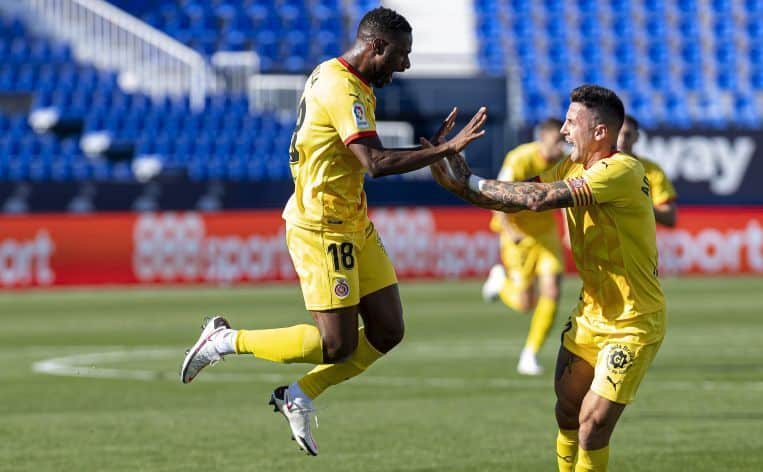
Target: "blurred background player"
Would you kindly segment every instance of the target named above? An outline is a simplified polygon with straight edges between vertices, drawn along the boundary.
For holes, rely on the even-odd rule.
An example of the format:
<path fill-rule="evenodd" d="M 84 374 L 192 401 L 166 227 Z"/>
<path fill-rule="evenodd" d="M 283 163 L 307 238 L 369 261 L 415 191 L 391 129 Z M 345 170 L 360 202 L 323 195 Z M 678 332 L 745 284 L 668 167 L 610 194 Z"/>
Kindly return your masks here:
<path fill-rule="evenodd" d="M 226 354 L 247 354 L 275 362 L 317 364 L 315 368 L 291 385 L 275 388 L 270 402 L 288 421 L 293 437 L 306 453 L 317 456 L 318 449 L 311 432 L 314 399 L 329 387 L 360 374 L 402 340 L 404 329 L 402 309 L 395 271 L 378 234 L 368 217 L 363 181 L 366 171 L 373 177 L 403 173 L 422 168 L 447 155 L 461 150 L 485 134 L 481 129 L 486 120 L 486 111 L 483 107 L 455 137 L 435 148 L 385 149 L 376 132 L 374 86 L 381 87 L 391 82 L 394 73 L 408 70 L 412 41 L 412 29 L 406 19 L 392 10 L 380 7 L 368 12 L 359 23 L 354 45 L 341 56 L 320 64 L 307 79 L 289 152 L 295 189 L 284 210 L 287 246 L 300 281 L 306 308 L 311 313 L 316 325 L 303 324 L 285 328 L 262 330 L 233 330 L 224 318 L 216 316 L 206 323 L 196 344 L 188 351 L 181 368 L 181 381 L 188 384 L 206 366 L 217 362 Z M 437 140 L 452 129 L 456 113 L 455 108 L 438 132 Z M 359 326 L 358 315 L 364 324 Z"/>
<path fill-rule="evenodd" d="M 633 149 L 639 138 L 640 130 L 638 121 L 632 115 L 626 115 L 618 139 L 618 149 L 622 152 L 636 157 L 642 164 L 649 180 L 656 222 L 667 227 L 675 227 L 677 217 L 677 207 L 676 202 L 677 194 L 671 182 L 663 170 L 657 163 L 636 154 Z"/>
<path fill-rule="evenodd" d="M 510 212 L 528 209 L 540 211 L 556 208 L 566 208 L 572 252 L 583 283 L 579 301 L 563 334 L 555 371 L 556 417 L 559 428 L 556 445 L 557 465 L 560 472 L 600 472 L 608 469 L 610 438 L 624 409 L 633 399 L 664 338 L 666 314 L 665 300 L 657 273 L 656 231 L 648 180 L 638 159 L 617 151 L 618 134 L 624 119 L 624 106 L 615 93 L 603 87 L 584 85 L 573 90 L 562 133 L 572 146 L 570 157 L 543 173 L 533 182 L 505 182 L 483 179 L 472 174 L 461 155 L 448 156 L 449 166 L 437 162 L 430 167 L 438 183 L 475 205 L 495 210 Z"/>
<path fill-rule="evenodd" d="M 491 230 L 500 234 L 501 259 L 504 265 L 493 266 L 482 290 L 484 301 L 493 301 L 499 298 L 514 311 L 525 312 L 534 309 L 527 338 L 517 366 L 517 371 L 524 375 L 540 375 L 544 371 L 537 359 L 537 355 L 546 339 L 554 321 L 560 293 L 561 274 L 563 270 L 562 252 L 557 224 L 552 212 L 537 213 L 528 211 L 514 213 L 495 212 L 490 223 Z M 564 157 L 565 142 L 560 130 L 563 124 L 559 119 L 549 118 L 537 127 L 537 140 L 519 146 L 507 154 L 498 177 L 502 181 L 522 181 L 537 176 L 551 167 Z"/>

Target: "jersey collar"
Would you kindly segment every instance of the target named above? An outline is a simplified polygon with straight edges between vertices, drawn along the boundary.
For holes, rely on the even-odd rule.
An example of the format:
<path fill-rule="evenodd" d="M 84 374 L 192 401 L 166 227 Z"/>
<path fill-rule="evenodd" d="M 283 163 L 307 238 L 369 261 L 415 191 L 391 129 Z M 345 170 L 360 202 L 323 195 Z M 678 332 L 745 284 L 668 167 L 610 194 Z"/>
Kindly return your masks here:
<path fill-rule="evenodd" d="M 337 59 L 348 71 L 354 75 L 365 85 L 371 89 L 371 86 L 362 75 L 358 72 L 356 68 L 354 67 L 342 57 L 337 57 Z"/>

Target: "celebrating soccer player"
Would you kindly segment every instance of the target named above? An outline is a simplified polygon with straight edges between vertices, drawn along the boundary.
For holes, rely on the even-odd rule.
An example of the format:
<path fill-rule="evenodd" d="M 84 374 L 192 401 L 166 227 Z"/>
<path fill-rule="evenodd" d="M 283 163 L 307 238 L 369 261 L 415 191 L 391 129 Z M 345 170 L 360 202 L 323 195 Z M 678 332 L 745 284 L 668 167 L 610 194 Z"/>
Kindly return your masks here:
<path fill-rule="evenodd" d="M 632 400 L 663 339 L 666 313 L 664 297 L 658 278 L 655 222 L 649 183 L 642 164 L 635 158 L 617 151 L 617 138 L 624 119 L 624 105 L 614 92 L 598 86 L 586 85 L 574 89 L 561 133 L 572 146 L 571 156 L 542 174 L 533 182 L 503 182 L 473 176 L 460 154 L 431 165 L 433 174 L 440 184 L 468 201 L 485 208 L 508 212 L 565 208 L 574 258 L 583 283 L 580 299 L 563 334 L 555 373 L 556 415 L 559 428 L 556 445 L 557 461 L 560 472 L 603 471 L 607 468 L 610 437 L 623 410 Z"/>
<path fill-rule="evenodd" d="M 507 306 L 516 311 L 523 312 L 534 309 L 527 338 L 517 365 L 517 371 L 524 375 L 540 375 L 544 371 L 537 359 L 537 354 L 544 343 L 553 324 L 559 299 L 561 275 L 563 269 L 561 243 L 556 221 L 551 212 L 538 213 L 523 211 L 515 213 L 495 212 L 490 223 L 491 229 L 500 234 L 501 263 L 492 268 L 482 290 L 483 300 L 490 301 L 500 298 Z M 558 162 L 564 155 L 564 139 L 560 132 L 562 122 L 554 118 L 548 118 L 537 127 L 538 139 L 533 142 L 520 145 L 507 154 L 498 177 L 502 181 L 521 181 L 537 176 Z"/>
<path fill-rule="evenodd" d="M 248 354 L 275 362 L 317 364 L 315 368 L 291 385 L 276 388 L 271 395 L 271 403 L 287 420 L 294 438 L 305 452 L 315 456 L 319 451 L 310 430 L 314 399 L 329 387 L 360 374 L 402 340 L 404 330 L 402 309 L 395 272 L 378 233 L 368 218 L 363 182 L 366 171 L 374 177 L 417 170 L 460 150 L 484 134 L 486 110 L 481 108 L 463 129 L 450 140 L 433 148 L 389 149 L 382 146 L 376 131 L 374 86 L 382 87 L 390 82 L 395 72 L 403 72 L 410 67 L 409 56 L 412 44 L 412 29 L 404 17 L 387 8 L 377 8 L 365 14 L 359 25 L 354 45 L 340 57 L 323 62 L 308 77 L 300 103 L 289 155 L 295 189 L 284 210 L 287 245 L 300 281 L 306 308 L 316 323 L 269 330 L 233 330 L 223 317 L 217 316 L 207 322 L 199 339 L 186 355 L 181 368 L 182 383 L 191 382 L 202 369 L 229 354 Z M 452 129 L 456 112 L 454 108 L 438 133 L 437 140 Z"/>

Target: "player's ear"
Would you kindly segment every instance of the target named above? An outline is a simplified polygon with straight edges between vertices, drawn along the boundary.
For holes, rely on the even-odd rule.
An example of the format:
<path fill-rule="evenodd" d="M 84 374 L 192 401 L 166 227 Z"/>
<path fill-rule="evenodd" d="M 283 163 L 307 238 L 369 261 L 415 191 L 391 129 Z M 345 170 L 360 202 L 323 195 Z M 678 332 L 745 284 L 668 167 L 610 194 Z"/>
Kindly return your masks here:
<path fill-rule="evenodd" d="M 599 124 L 595 126 L 594 131 L 594 139 L 598 141 L 600 141 L 606 139 L 608 134 L 609 134 L 609 131 L 606 125 L 602 124 Z"/>
<path fill-rule="evenodd" d="M 388 43 L 388 42 L 381 38 L 374 38 L 372 41 L 372 47 L 374 51 L 377 55 L 383 55 L 385 50 Z"/>

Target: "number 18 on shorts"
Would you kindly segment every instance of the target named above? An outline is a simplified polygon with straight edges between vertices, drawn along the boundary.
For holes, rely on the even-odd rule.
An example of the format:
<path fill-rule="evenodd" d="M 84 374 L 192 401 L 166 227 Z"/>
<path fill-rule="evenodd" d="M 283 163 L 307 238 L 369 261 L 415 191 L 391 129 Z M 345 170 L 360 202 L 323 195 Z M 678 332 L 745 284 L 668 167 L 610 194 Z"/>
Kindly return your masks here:
<path fill-rule="evenodd" d="M 397 282 L 394 269 L 385 251 L 380 238 L 372 224 L 365 231 L 344 233 L 310 230 L 288 224 L 286 233 L 287 245 L 299 279 L 307 311 L 321 311 L 358 305 L 361 297 Z"/>

